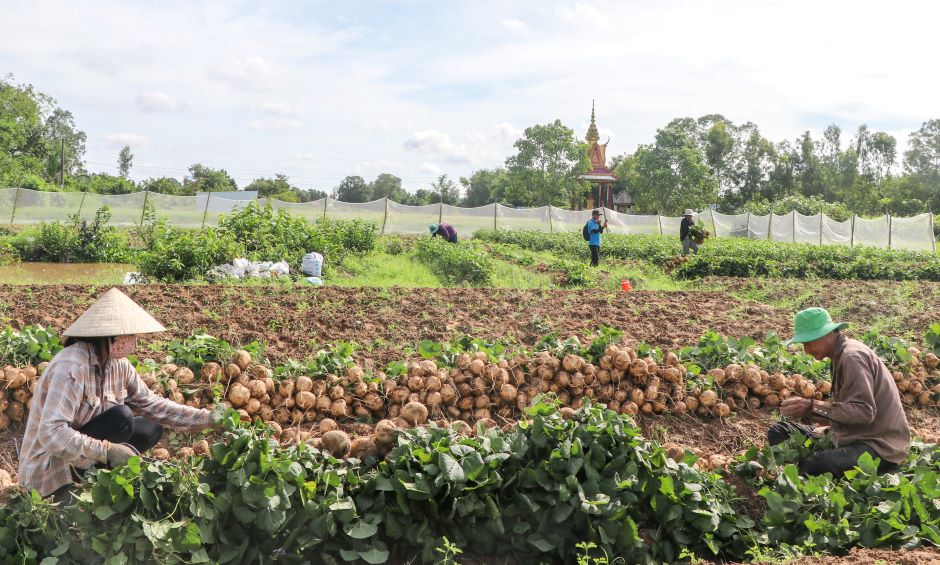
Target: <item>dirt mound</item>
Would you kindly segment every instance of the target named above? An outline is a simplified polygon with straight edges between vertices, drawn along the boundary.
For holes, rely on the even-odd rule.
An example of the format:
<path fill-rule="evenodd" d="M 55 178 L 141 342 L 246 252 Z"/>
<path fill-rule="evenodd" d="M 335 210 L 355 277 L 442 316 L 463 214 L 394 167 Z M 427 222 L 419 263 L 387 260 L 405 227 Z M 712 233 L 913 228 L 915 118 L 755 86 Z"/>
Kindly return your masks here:
<path fill-rule="evenodd" d="M 356 341 L 374 363 L 385 363 L 399 356 L 402 348 L 412 346 L 422 339 L 445 340 L 466 334 L 487 339 L 508 339 L 531 346 L 542 335 L 554 330 L 564 337 L 589 333 L 602 324 L 623 330 L 629 342 L 643 342 L 662 347 L 690 346 L 708 329 L 730 336 L 763 338 L 769 330 L 788 336 L 790 314 L 770 306 L 735 299 L 722 292 L 675 292 L 537 291 L 498 289 L 351 289 L 335 288 L 150 285 L 122 289 L 165 325 L 170 332 L 145 339 L 140 353 L 146 355 L 150 343 L 189 335 L 199 328 L 235 344 L 260 340 L 268 341 L 267 353 L 273 362 L 310 356 L 327 343 L 339 340 Z M 60 286 L 0 286 L 0 322 L 18 327 L 40 323 L 62 331 L 107 288 L 95 286 L 64 285 Z"/>

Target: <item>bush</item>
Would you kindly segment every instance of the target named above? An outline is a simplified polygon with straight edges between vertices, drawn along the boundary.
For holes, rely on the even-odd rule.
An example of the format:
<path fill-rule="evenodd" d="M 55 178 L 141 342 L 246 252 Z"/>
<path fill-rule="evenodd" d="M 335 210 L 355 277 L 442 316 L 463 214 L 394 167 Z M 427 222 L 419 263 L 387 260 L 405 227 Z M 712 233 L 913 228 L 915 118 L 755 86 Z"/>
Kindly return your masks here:
<path fill-rule="evenodd" d="M 375 245 L 376 226 L 369 221 L 322 219 L 313 224 L 302 217 L 291 214 L 284 210 L 274 210 L 270 204 L 264 206 L 253 204 L 221 219 L 218 230 L 222 236 L 230 238 L 244 248 L 247 258 L 254 260 L 287 261 L 293 270 L 299 270 L 303 255 L 315 251 L 323 254 L 326 266 L 340 263 L 348 253 L 363 254 L 372 250 Z"/>
<path fill-rule="evenodd" d="M 107 225 L 111 218 L 110 209 L 106 206 L 98 209 L 92 222 L 80 218 L 78 215 L 71 215 L 65 224 L 58 221 L 42 224 L 37 238 L 16 238 L 14 245 L 18 247 L 21 256 L 24 260 L 58 262 L 128 262 L 133 260 L 134 253 L 130 248 L 126 237 L 113 227 Z"/>
<path fill-rule="evenodd" d="M 154 233 L 150 249 L 140 254 L 138 265 L 140 273 L 148 278 L 165 282 L 177 282 L 202 278 L 209 269 L 220 264 L 228 263 L 244 254 L 244 248 L 231 238 L 216 229 L 196 230 L 187 230 L 170 227 L 162 227 Z"/>
<path fill-rule="evenodd" d="M 459 284 L 467 284 L 473 286 L 486 286 L 492 284 L 492 261 L 487 254 L 478 250 L 468 243 L 450 243 L 440 238 L 432 237 L 422 239 L 416 244 L 417 258 L 427 265 L 444 283 Z"/>
<path fill-rule="evenodd" d="M 707 276 L 776 277 L 884 280 L 940 280 L 940 256 L 930 253 L 883 249 L 861 246 L 857 247 L 782 243 L 741 238 L 710 239 L 700 249 L 698 254 L 691 257 L 674 271 L 674 277 L 693 278 Z M 479 230 L 474 237 L 486 241 L 516 245 L 533 251 L 548 251 L 560 256 L 587 258 L 588 250 L 579 233 L 548 233 L 529 231 Z M 681 244 L 676 237 L 653 235 L 614 235 L 604 235 L 603 249 L 605 256 L 617 259 L 638 259 L 662 266 L 681 253 Z"/>

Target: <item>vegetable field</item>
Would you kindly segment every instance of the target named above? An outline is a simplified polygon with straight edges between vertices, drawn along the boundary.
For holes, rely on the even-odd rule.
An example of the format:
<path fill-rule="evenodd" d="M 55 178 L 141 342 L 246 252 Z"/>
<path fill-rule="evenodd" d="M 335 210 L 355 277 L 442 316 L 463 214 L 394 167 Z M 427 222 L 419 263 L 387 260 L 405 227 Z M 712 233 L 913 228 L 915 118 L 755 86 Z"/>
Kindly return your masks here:
<path fill-rule="evenodd" d="M 628 563 L 670 563 L 702 559 L 736 562 L 863 550 L 900 557 L 900 547 L 921 548 L 911 555 L 937 557 L 930 547 L 940 544 L 938 405 L 940 401 L 940 325 L 928 325 L 906 340 L 876 332 L 855 334 L 872 345 L 892 369 L 918 441 L 899 473 L 877 476 L 869 459 L 845 479 L 797 477 L 795 462 L 826 443 L 796 440 L 771 448 L 761 447 L 777 403 L 790 395 L 825 399 L 829 389 L 827 365 L 781 346 L 789 321 L 775 308 L 754 303 L 739 311 L 746 322 L 729 317 L 735 301 L 706 293 L 637 293 L 612 297 L 602 293 L 451 290 L 397 292 L 312 289 L 299 293 L 269 288 L 147 286 L 127 291 L 166 324 L 171 333 L 146 340 L 132 361 L 151 389 L 173 401 L 203 407 L 227 401 L 231 408 L 225 430 L 208 434 L 169 434 L 157 449 L 121 468 L 87 475 L 75 505 L 63 508 L 11 488 L 0 514 L 0 560 L 7 562 L 369 562 L 570 562 L 603 559 Z M 15 478 L 15 444 L 29 410 L 30 392 L 49 358 L 61 347 L 57 336 L 74 311 L 90 303 L 101 290 L 79 286 L 2 289 L 14 328 L 0 334 L 4 395 L 1 482 Z"/>

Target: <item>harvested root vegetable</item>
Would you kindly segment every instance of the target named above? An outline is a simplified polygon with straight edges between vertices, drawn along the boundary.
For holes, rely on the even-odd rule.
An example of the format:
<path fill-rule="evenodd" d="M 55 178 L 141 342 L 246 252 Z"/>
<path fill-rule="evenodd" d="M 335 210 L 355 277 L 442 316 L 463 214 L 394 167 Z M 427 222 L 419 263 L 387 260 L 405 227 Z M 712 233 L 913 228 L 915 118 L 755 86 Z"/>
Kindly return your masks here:
<path fill-rule="evenodd" d="M 325 418 L 318 423 L 321 434 L 325 434 L 327 432 L 333 431 L 338 429 L 338 425 L 336 421 L 330 418 Z"/>
<path fill-rule="evenodd" d="M 323 448 L 336 458 L 342 458 L 349 452 L 351 445 L 350 439 L 346 433 L 340 430 L 332 430 L 324 434 L 321 438 Z"/>
<path fill-rule="evenodd" d="M 251 397 L 258 399 L 264 397 L 267 393 L 267 388 L 264 382 L 259 380 L 253 380 L 248 383 L 248 389 L 250 393 Z"/>
<path fill-rule="evenodd" d="M 164 448 L 158 448 L 151 449 L 150 454 L 154 459 L 164 461 L 169 460 L 170 454 L 168 450 Z"/>
<path fill-rule="evenodd" d="M 667 443 L 662 446 L 667 451 L 667 456 L 674 461 L 679 462 L 684 461 L 685 455 L 685 450 L 680 446 L 674 443 Z"/>
<path fill-rule="evenodd" d="M 412 427 L 422 425 L 426 423 L 428 418 L 428 408 L 419 402 L 410 402 L 401 409 L 400 416 Z"/>
<path fill-rule="evenodd" d="M 719 399 L 717 394 L 712 390 L 707 390 L 702 392 L 699 396 L 699 401 L 702 406 L 708 408 L 714 407 L 718 403 Z"/>
<path fill-rule="evenodd" d="M 466 422 L 462 420 L 458 420 L 453 422 L 448 426 L 452 429 L 459 435 L 468 436 L 472 434 L 473 430 L 471 426 Z"/>
<path fill-rule="evenodd" d="M 377 453 L 377 446 L 375 441 L 369 437 L 357 437 L 351 441 L 349 452 L 349 456 L 356 459 L 363 460 L 367 459 L 369 457 L 375 457 Z"/>
<path fill-rule="evenodd" d="M 18 389 L 24 386 L 27 382 L 27 378 L 20 370 L 13 367 L 4 367 L 4 378 L 6 382 L 6 387 L 12 389 Z"/>
<path fill-rule="evenodd" d="M 222 373 L 222 367 L 217 363 L 213 362 L 209 362 L 204 364 L 200 371 L 200 376 L 204 382 L 213 382 L 217 381 Z"/>
<path fill-rule="evenodd" d="M 727 379 L 727 374 L 725 370 L 715 368 L 708 371 L 709 376 L 710 376 L 715 384 L 719 386 L 723 385 Z"/>
<path fill-rule="evenodd" d="M 241 369 L 235 363 L 229 363 L 225 368 L 224 373 L 226 377 L 230 380 L 238 379 L 241 374 Z"/>
<path fill-rule="evenodd" d="M 559 414 L 562 418 L 567 419 L 573 419 L 576 415 L 576 411 L 570 407 L 564 406 L 558 409 Z"/>
<path fill-rule="evenodd" d="M 189 458 L 194 456 L 194 452 L 192 448 L 183 446 L 179 448 L 176 453 L 177 457 L 182 458 Z"/>
<path fill-rule="evenodd" d="M 235 352 L 233 357 L 232 362 L 239 367 L 239 369 L 243 371 L 247 369 L 252 360 L 251 355 L 248 351 L 244 350 L 239 350 Z"/>
<path fill-rule="evenodd" d="M 719 402 L 715 407 L 715 412 L 718 417 L 723 418 L 729 416 L 731 412 L 731 409 L 729 405 L 723 402 Z"/>
<path fill-rule="evenodd" d="M 195 442 L 192 447 L 195 454 L 198 455 L 208 455 L 210 450 L 209 444 L 207 440 L 203 439 Z"/>
<path fill-rule="evenodd" d="M 39 363 L 36 368 L 39 375 L 42 375 L 44 372 L 49 363 L 45 361 L 40 363 Z"/>
<path fill-rule="evenodd" d="M 298 391 L 311 391 L 313 388 L 313 380 L 306 376 L 299 376 L 295 381 L 294 388 Z"/>
<path fill-rule="evenodd" d="M 300 409 L 305 411 L 314 408 L 317 398 L 309 391 L 300 391 L 295 396 L 295 405 Z"/>
<path fill-rule="evenodd" d="M 398 434 L 400 430 L 392 420 L 385 419 L 378 422 L 375 427 L 374 432 L 374 436 L 377 443 L 385 445 L 392 445 L 397 439 Z"/>
<path fill-rule="evenodd" d="M 193 371 L 187 367 L 179 367 L 173 374 L 173 379 L 170 379 L 177 384 L 187 385 L 191 384 L 195 381 L 195 377 Z M 167 382 L 170 383 L 169 379 Z"/>
<path fill-rule="evenodd" d="M 332 402 L 330 409 L 330 413 L 333 417 L 338 418 L 344 418 L 349 415 L 348 408 L 345 400 L 341 399 Z"/>
<path fill-rule="evenodd" d="M 471 371 L 475 375 L 482 375 L 484 370 L 484 361 L 477 359 L 473 359 L 470 363 L 469 367 Z"/>

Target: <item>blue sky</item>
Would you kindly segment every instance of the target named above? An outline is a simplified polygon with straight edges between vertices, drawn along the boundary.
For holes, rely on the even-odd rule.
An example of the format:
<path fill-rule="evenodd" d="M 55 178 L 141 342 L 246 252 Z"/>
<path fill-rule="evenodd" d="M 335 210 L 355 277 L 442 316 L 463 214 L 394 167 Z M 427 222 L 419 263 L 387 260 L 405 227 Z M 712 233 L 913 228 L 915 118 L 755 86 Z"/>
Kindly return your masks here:
<path fill-rule="evenodd" d="M 591 100 L 596 98 L 600 133 L 611 138 L 608 155 L 632 151 L 672 118 L 719 112 L 737 123 L 753 121 L 770 140 L 794 139 L 806 129 L 819 132 L 831 121 L 843 126 L 845 142 L 861 123 L 893 133 L 901 142 L 926 119 L 940 117 L 934 24 L 940 17 L 938 5 L 926 2 L 692 1 L 525 1 L 255 2 L 125 1 L 55 2 L 8 0 L 3 3 L 4 34 L 0 36 L 0 70 L 57 98 L 88 135 L 88 169 L 114 172 L 119 148 L 128 143 L 136 156 L 132 177 L 182 176 L 194 161 L 229 170 L 242 187 L 256 177 L 282 172 L 303 188 L 332 189 L 348 174 L 396 173 L 411 191 L 428 185 L 441 172 L 457 178 L 478 168 L 502 165 L 525 126 L 560 119 L 583 137 L 588 123 Z"/>

